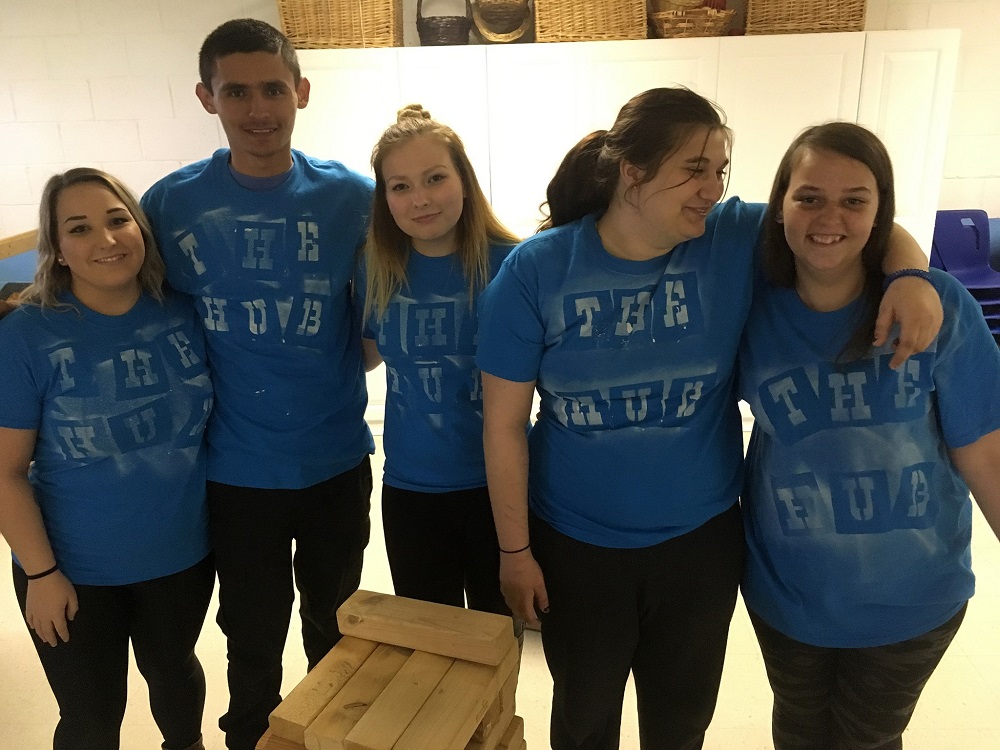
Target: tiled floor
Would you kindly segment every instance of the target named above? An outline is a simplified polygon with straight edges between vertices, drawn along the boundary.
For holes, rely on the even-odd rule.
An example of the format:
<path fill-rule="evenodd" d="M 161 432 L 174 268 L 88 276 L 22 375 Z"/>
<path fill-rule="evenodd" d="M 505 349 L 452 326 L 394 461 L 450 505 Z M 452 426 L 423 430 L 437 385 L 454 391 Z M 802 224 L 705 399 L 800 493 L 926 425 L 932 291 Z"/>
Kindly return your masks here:
<path fill-rule="evenodd" d="M 974 534 L 974 561 L 979 579 L 978 592 L 955 642 L 928 686 L 905 737 L 907 750 L 993 750 L 1000 747 L 1000 565 L 1000 547 L 978 512 Z M 41 750 L 50 746 L 57 711 L 16 606 L 8 575 L 0 568 L 0 750 Z M 704 747 L 708 750 L 763 750 L 769 747 L 769 690 L 752 630 L 740 603 L 734 619 L 718 708 Z M 518 691 L 518 713 L 525 718 L 528 748 L 546 749 L 550 684 L 537 633 L 529 632 L 525 644 Z M 225 679 L 225 644 L 211 614 L 197 648 L 209 679 L 205 725 L 207 750 L 225 750 L 222 736 L 214 724 L 228 701 Z M 137 672 L 132 672 L 129 704 L 123 733 L 122 750 L 155 750 L 161 741 L 149 714 L 145 686 Z M 377 486 L 373 508 L 373 538 L 367 554 L 362 587 L 373 590 L 392 591 L 381 533 Z M 294 622 L 286 650 L 286 690 L 295 684 L 304 672 L 304 660 Z M 638 748 L 634 694 L 629 690 L 624 715 L 621 747 L 628 750 Z M 376 456 L 376 476 L 380 476 L 380 463 Z"/>

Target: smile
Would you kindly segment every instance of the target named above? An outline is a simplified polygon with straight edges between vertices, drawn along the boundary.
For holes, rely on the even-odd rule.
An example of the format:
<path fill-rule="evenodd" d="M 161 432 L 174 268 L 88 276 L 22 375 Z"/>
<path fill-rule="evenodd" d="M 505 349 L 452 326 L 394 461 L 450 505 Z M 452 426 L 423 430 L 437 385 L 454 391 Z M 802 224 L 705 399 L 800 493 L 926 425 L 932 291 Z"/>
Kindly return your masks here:
<path fill-rule="evenodd" d="M 429 223 L 435 220 L 441 213 L 433 213 L 412 218 L 412 221 L 419 224 L 424 224 Z"/>
<path fill-rule="evenodd" d="M 812 242 L 822 245 L 832 245 L 843 240 L 845 235 L 830 235 L 810 234 L 806 237 Z"/>
<path fill-rule="evenodd" d="M 116 254 L 118 255 L 108 256 L 103 258 L 95 259 L 94 262 L 103 264 L 116 262 L 121 260 L 125 258 L 127 254 Z"/>

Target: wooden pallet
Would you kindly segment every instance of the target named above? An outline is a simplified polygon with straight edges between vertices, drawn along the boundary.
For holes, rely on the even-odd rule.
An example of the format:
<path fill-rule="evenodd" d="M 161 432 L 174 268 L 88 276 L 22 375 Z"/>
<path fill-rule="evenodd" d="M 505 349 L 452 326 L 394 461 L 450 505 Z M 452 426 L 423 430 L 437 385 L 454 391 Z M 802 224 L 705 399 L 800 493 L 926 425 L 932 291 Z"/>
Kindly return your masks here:
<path fill-rule="evenodd" d="M 270 715 L 269 729 L 257 746 L 257 750 L 526 750 L 523 720 L 514 714 L 519 654 L 510 618 L 496 615 L 359 590 L 338 611 L 338 623 L 344 637 Z"/>

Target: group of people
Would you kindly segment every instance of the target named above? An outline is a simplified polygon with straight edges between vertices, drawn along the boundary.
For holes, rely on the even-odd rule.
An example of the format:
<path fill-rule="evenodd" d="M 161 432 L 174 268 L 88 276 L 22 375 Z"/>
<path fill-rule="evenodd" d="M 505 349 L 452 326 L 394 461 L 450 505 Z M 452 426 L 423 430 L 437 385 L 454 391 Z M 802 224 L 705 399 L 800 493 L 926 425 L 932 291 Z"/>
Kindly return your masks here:
<path fill-rule="evenodd" d="M 776 749 L 897 748 L 922 688 L 956 632 L 972 592 L 969 487 L 1000 536 L 1000 487 L 1000 354 L 971 296 L 947 275 L 931 271 L 913 239 L 894 223 L 892 164 L 880 140 L 857 124 L 831 123 L 808 128 L 787 148 L 768 204 L 723 201 L 732 136 L 718 107 L 686 88 L 653 88 L 626 103 L 610 130 L 589 134 L 568 153 L 548 187 L 545 230 L 521 242 L 493 214 L 459 136 L 415 104 L 402 110 L 372 151 L 373 180 L 290 148 L 294 120 L 311 93 L 288 39 L 264 22 L 239 18 L 215 28 L 202 45 L 196 94 L 206 111 L 219 117 L 230 147 L 162 178 L 137 202 L 112 175 L 82 167 L 51 178 L 42 195 L 36 280 L 0 327 L 8 384 L 0 398 L 0 529 L 12 548 L 15 591 L 60 711 L 54 749 L 103 750 L 119 747 L 130 642 L 167 750 L 199 750 L 206 679 L 193 650 L 218 576 L 218 624 L 227 638 L 229 709 L 219 721 L 230 750 L 253 750 L 281 696 L 282 656 L 296 588 L 309 669 L 340 639 L 335 610 L 358 587 L 369 533 L 372 436 L 365 422 L 365 371 L 386 363 L 383 524 L 394 590 L 399 595 L 496 612 L 539 627 L 553 686 L 550 740 L 555 750 L 616 750 L 627 677 L 634 675 L 643 749 L 701 749 L 717 698 L 729 625 L 741 585 L 774 691 L 773 735 Z M 748 456 L 743 454 L 739 399 L 749 403 L 756 420 Z"/>

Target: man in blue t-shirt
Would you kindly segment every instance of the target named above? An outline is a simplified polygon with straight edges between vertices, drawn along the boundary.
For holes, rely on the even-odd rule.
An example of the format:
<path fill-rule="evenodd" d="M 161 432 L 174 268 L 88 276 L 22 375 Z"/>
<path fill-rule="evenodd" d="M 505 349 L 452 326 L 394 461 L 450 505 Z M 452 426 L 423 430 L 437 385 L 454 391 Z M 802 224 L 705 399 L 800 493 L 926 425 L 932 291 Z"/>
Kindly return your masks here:
<path fill-rule="evenodd" d="M 309 89 L 289 40 L 270 25 L 250 18 L 223 23 L 206 38 L 200 53 L 200 76 L 195 93 L 208 113 L 218 115 L 230 147 L 167 176 L 148 191 L 142 201 L 166 260 L 170 285 L 192 297 L 206 335 L 217 405 L 208 425 L 208 503 L 220 585 L 219 623 L 228 640 L 230 708 L 220 720 L 229 750 L 252 750 L 267 727 L 268 715 L 280 701 L 281 658 L 294 600 L 293 580 L 299 591 L 304 648 L 311 669 L 340 638 L 335 610 L 358 587 L 369 530 L 372 438 L 363 418 L 367 400 L 359 332 L 350 307 L 355 253 L 364 240 L 372 189 L 371 181 L 336 162 L 316 160 L 290 148 L 296 112 L 308 103 Z"/>

